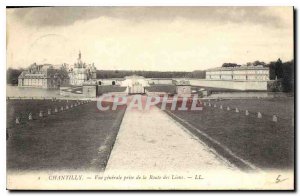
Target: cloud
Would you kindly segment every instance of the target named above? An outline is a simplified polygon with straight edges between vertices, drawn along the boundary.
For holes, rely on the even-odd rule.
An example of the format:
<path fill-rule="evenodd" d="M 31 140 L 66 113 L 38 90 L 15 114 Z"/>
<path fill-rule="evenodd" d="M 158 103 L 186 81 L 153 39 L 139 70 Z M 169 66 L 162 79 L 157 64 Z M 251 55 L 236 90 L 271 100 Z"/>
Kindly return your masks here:
<path fill-rule="evenodd" d="M 178 71 L 187 70 L 205 69 L 218 66 L 225 62 L 233 62 L 241 64 L 257 60 L 268 62 L 280 58 L 287 61 L 293 58 L 293 7 L 281 7 L 53 7 L 49 8 L 7 9 L 7 65 L 13 67 L 17 66 L 26 67 L 33 62 L 42 63 L 60 64 L 64 62 L 72 65 L 76 59 L 79 50 L 81 50 L 84 61 L 89 63 L 94 62 L 98 69 L 121 69 Z"/>
<path fill-rule="evenodd" d="M 126 20 L 135 23 L 140 23 L 152 21 L 172 21 L 178 18 L 183 18 L 194 21 L 214 23 L 247 23 L 265 25 L 276 27 L 281 27 L 285 25 L 285 21 L 277 14 L 269 11 L 267 7 L 43 7 L 41 8 L 23 8 L 13 9 L 12 15 L 20 22 L 30 26 L 44 27 L 63 26 L 71 25 L 78 21 L 84 21 L 102 17 L 108 17 Z"/>

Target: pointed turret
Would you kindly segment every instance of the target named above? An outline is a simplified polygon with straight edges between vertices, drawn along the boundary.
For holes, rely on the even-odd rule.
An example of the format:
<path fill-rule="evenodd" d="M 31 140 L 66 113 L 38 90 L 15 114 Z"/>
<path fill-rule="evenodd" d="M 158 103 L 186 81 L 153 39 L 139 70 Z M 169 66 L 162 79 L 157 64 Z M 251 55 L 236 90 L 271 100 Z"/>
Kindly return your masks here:
<path fill-rule="evenodd" d="M 79 51 L 79 55 L 78 60 L 81 60 L 81 51 Z"/>

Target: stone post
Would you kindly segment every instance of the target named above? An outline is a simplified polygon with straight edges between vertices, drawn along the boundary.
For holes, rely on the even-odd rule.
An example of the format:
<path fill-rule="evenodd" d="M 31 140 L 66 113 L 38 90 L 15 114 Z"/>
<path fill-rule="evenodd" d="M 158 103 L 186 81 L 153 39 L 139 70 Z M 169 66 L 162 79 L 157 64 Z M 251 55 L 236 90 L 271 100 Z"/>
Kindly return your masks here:
<path fill-rule="evenodd" d="M 29 113 L 28 119 L 31 120 L 33 120 L 32 113 Z"/>
<path fill-rule="evenodd" d="M 247 109 L 245 112 L 246 117 L 247 116 L 249 115 L 249 111 Z"/>
<path fill-rule="evenodd" d="M 257 114 L 257 118 L 262 118 L 262 115 L 259 111 Z"/>
<path fill-rule="evenodd" d="M 20 118 L 18 117 L 16 117 L 16 122 L 15 120 L 16 124 L 20 124 Z"/>

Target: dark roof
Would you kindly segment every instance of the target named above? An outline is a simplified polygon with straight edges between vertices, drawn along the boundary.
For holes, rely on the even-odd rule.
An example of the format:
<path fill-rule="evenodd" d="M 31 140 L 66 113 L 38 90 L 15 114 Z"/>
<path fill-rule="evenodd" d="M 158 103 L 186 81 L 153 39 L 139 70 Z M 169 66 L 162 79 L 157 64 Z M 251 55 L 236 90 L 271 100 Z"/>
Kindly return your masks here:
<path fill-rule="evenodd" d="M 68 78 L 67 74 L 64 73 L 60 70 L 59 69 L 47 68 L 48 69 L 43 69 L 38 71 L 36 70 L 32 70 L 30 73 L 30 69 L 28 70 L 23 71 L 19 76 L 18 78 L 22 78 L 43 79 L 49 78 L 60 77 L 61 79 L 66 78 Z"/>
<path fill-rule="evenodd" d="M 150 92 L 159 92 L 174 93 L 176 92 L 176 86 L 174 85 L 159 85 L 155 84 L 157 85 L 151 85 L 147 87 L 145 87 L 145 91 L 146 90 Z"/>
<path fill-rule="evenodd" d="M 125 91 L 127 87 L 118 86 L 112 85 L 103 85 L 101 86 L 102 85 L 98 86 L 98 94 L 102 94 L 112 92 L 123 92 Z"/>

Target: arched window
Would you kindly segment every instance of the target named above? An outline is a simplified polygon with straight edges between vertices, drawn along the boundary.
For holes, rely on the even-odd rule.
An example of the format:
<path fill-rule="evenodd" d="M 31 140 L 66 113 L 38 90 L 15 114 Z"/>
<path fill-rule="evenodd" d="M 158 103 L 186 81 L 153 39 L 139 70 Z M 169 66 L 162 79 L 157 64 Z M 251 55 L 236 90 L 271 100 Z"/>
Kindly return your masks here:
<path fill-rule="evenodd" d="M 115 81 L 112 81 L 112 85 L 115 85 Z"/>
<path fill-rule="evenodd" d="M 98 85 L 102 85 L 102 82 L 100 81 L 98 81 Z"/>

